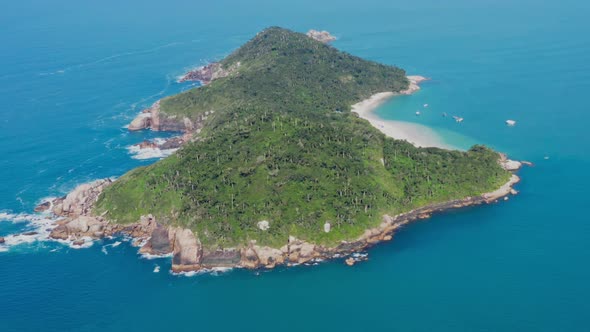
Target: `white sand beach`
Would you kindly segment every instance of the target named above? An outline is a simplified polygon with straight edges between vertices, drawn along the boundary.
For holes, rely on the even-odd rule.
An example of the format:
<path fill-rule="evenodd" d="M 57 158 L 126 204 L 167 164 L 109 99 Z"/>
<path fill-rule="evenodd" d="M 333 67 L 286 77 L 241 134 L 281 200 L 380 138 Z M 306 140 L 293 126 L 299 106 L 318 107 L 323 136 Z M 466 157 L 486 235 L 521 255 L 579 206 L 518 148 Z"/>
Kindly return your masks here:
<path fill-rule="evenodd" d="M 457 149 L 444 143 L 441 137 L 432 130 L 426 126 L 418 124 L 400 121 L 384 120 L 375 115 L 373 111 L 387 100 L 397 94 L 390 92 L 382 92 L 374 95 L 369 98 L 358 103 L 352 106 L 352 111 L 358 114 L 360 118 L 366 119 L 376 128 L 388 136 L 397 139 L 405 140 L 418 147 L 436 147 L 446 149 Z M 407 90 L 401 92 L 400 94 L 411 94 L 420 89 L 418 84 L 427 79 L 420 76 L 407 76 L 411 83 Z"/>

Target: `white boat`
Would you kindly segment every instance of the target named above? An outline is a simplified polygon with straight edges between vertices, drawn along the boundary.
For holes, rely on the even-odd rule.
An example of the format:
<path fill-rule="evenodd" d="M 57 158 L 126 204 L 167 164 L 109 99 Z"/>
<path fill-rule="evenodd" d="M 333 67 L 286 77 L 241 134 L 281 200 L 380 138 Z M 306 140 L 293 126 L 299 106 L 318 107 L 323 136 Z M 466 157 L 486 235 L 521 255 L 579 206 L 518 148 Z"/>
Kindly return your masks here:
<path fill-rule="evenodd" d="M 424 108 L 426 108 L 430 105 L 426 103 L 426 104 L 423 105 Z"/>
<path fill-rule="evenodd" d="M 515 120 L 509 120 L 511 119 L 505 121 L 508 126 L 513 126 L 517 123 L 516 122 Z"/>
<path fill-rule="evenodd" d="M 419 116 L 421 114 L 418 110 L 415 114 L 417 115 L 415 116 Z"/>
<path fill-rule="evenodd" d="M 464 119 L 462 117 L 454 116 L 452 117 L 454 118 L 456 122 L 461 123 L 459 122 L 463 122 Z"/>

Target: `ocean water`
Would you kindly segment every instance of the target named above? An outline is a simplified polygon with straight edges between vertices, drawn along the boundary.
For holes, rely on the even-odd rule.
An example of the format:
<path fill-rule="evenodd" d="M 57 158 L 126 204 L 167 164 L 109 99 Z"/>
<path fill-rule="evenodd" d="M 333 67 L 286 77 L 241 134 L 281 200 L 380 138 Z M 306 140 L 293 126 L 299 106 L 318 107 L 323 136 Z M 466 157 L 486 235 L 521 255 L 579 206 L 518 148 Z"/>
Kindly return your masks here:
<path fill-rule="evenodd" d="M 143 0 L 87 2 L 68 0 L 2 1 L 0 10 L 0 236 L 6 236 L 10 245 L 0 247 L 0 330 L 5 331 L 351 331 L 372 330 L 415 331 L 590 331 L 590 225 L 587 212 L 590 160 L 588 93 L 590 82 L 589 3 L 581 0 L 549 1 L 388 0 L 346 1 L 168 1 Z M 12 236 L 28 230 L 45 231 L 52 223 L 31 211 L 42 198 L 63 195 L 82 182 L 117 175 L 157 159 L 138 159 L 127 147 L 144 139 L 170 135 L 159 133 L 128 133 L 124 127 L 134 115 L 158 99 L 192 87 L 188 84 L 176 84 L 176 77 L 188 69 L 222 57 L 271 24 L 306 32 L 310 28 L 329 30 L 339 38 L 333 45 L 358 56 L 406 68 L 409 73 L 432 77 L 417 94 L 392 100 L 376 111 L 384 118 L 421 123 L 434 129 L 446 141 L 461 147 L 480 142 L 536 164 L 521 171 L 520 194 L 506 202 L 446 213 L 405 227 L 391 242 L 370 249 L 369 260 L 351 268 L 338 261 L 266 272 L 236 270 L 189 277 L 169 274 L 170 260 L 139 258 L 136 249 L 123 239 L 105 240 L 85 249 L 73 249 L 58 242 L 34 241 L 43 236 Z M 507 118 L 518 121 L 514 128 L 504 125 Z M 453 122 L 452 114 L 466 119 L 461 123 Z"/>

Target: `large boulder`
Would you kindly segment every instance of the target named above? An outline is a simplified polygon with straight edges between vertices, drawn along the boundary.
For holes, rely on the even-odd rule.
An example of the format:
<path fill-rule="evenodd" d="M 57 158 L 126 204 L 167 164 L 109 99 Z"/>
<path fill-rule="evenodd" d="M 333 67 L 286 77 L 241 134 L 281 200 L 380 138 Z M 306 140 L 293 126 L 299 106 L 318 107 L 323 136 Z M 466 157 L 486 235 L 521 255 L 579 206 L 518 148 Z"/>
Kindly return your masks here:
<path fill-rule="evenodd" d="M 136 131 L 150 128 L 152 119 L 151 113 L 141 113 L 137 116 L 136 116 L 129 125 L 128 128 L 129 131 Z"/>
<path fill-rule="evenodd" d="M 191 271 L 201 269 L 202 248 L 195 235 L 190 229 L 182 229 L 176 231 L 175 234 L 173 256 L 172 267 L 173 271 L 179 272 L 184 271 Z"/>

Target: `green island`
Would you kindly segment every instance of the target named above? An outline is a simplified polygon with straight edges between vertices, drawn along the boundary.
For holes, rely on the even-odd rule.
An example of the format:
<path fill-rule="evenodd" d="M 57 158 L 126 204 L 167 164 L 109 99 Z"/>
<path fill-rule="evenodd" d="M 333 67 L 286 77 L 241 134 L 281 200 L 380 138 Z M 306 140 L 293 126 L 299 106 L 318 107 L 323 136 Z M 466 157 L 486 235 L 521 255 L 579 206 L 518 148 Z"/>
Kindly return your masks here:
<path fill-rule="evenodd" d="M 90 215 L 124 230 L 148 216 L 157 222 L 157 228 L 191 230 L 203 255 L 187 258 L 186 247 L 178 249 L 173 243 L 166 248 L 175 252 L 174 262 L 180 271 L 205 264 L 207 253 L 236 251 L 241 258 L 219 255 L 209 260 L 209 266 L 242 265 L 245 257 L 255 255 L 260 262 L 249 266 L 273 266 L 291 257 L 295 242 L 311 244 L 325 251 L 353 241 L 383 223 L 384 216 L 395 216 L 430 206 L 459 200 L 469 206 L 470 199 L 497 190 L 511 179 L 512 173 L 500 166 L 498 153 L 484 146 L 475 146 L 465 152 L 435 148 L 419 148 L 407 142 L 388 137 L 351 111 L 351 105 L 384 91 L 399 92 L 409 88 L 405 70 L 361 59 L 299 33 L 276 27 L 264 30 L 216 65 L 225 72 L 208 84 L 159 101 L 159 113 L 169 118 L 201 119 L 202 128 L 174 154 L 151 165 L 132 170 L 104 188 L 93 205 Z M 274 256 L 263 260 L 264 253 L 243 251 L 254 245 L 275 251 Z M 284 260 L 276 252 L 283 246 Z"/>

